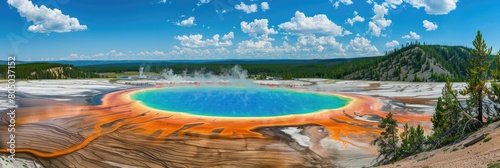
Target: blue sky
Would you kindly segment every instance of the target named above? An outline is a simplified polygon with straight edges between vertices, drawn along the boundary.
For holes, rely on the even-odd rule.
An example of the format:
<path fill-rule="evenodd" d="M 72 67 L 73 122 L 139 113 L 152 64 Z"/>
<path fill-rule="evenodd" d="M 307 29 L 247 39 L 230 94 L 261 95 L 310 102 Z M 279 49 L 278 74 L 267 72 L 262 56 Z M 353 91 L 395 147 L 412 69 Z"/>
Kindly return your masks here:
<path fill-rule="evenodd" d="M 83 1 L 68 0 L 8 0 L 0 4 L 0 54 L 5 56 L 14 54 L 21 60 L 162 60 L 195 59 L 302 59 L 325 58 L 347 58 L 382 55 L 386 51 L 415 40 L 429 44 L 460 45 L 471 46 L 477 30 L 481 30 L 488 45 L 494 47 L 494 53 L 500 49 L 500 19 L 500 1 L 487 0 L 483 1 L 449 0 L 266 0 L 250 0 L 246 1 L 228 0 L 90 0 Z"/>

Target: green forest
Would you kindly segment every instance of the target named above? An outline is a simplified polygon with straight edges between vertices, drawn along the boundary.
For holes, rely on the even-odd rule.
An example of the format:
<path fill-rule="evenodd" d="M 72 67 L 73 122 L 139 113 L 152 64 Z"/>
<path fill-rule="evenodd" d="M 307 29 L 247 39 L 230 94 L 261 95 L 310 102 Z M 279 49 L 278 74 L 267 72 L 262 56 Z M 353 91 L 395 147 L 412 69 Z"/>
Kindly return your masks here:
<path fill-rule="evenodd" d="M 72 65 L 65 64 L 51 63 L 47 63 L 41 62 L 39 63 L 32 63 L 20 64 L 16 65 L 14 69 L 10 69 L 15 72 L 16 79 L 69 79 L 92 78 L 98 78 L 100 77 L 97 73 L 87 72 L 82 71 L 79 67 L 76 67 Z M 0 69 L 4 69 L 0 73 L 1 78 L 7 78 L 7 65 L 0 65 Z"/>

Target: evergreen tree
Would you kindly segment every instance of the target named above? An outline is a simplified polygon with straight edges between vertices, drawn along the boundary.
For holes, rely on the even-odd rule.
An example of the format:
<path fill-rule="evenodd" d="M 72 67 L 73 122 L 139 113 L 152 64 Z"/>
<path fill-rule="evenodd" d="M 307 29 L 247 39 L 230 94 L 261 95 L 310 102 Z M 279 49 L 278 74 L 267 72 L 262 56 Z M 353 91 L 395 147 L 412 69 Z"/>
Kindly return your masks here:
<path fill-rule="evenodd" d="M 487 90 L 486 84 L 487 80 L 488 72 L 491 62 L 488 58 L 491 54 L 492 48 L 488 48 L 479 30 L 473 43 L 475 48 L 471 51 L 471 57 L 468 58 L 469 69 L 467 69 L 467 77 L 468 75 L 467 87 L 463 90 L 462 94 L 470 96 L 467 100 L 467 104 L 469 108 L 469 114 L 476 114 L 476 118 L 481 126 L 483 122 L 483 111 L 484 107 L 483 102 L 488 89 Z"/>
<path fill-rule="evenodd" d="M 412 155 L 420 152 L 423 151 L 423 144 L 422 144 L 426 139 L 425 135 L 424 134 L 424 130 L 418 124 L 417 128 L 413 127 L 409 127 L 408 124 L 405 124 L 404 129 L 400 136 L 401 138 L 401 145 L 399 149 L 398 147 L 398 152 L 401 157 L 402 158 L 398 158 L 398 160 L 403 158 L 404 157 Z"/>
<path fill-rule="evenodd" d="M 451 129 L 453 126 L 461 121 L 463 117 L 459 103 L 456 99 L 458 92 L 455 90 L 453 90 L 453 85 L 450 81 L 450 79 L 446 79 L 446 84 L 443 88 L 442 95 L 438 100 L 436 107 L 436 111 L 432 117 L 431 121 L 433 125 L 433 131 L 431 139 L 437 141 L 435 145 L 440 146 L 445 145 L 456 140 L 459 136 L 458 133 L 450 133 L 446 137 L 442 137 L 444 133 Z"/>
<path fill-rule="evenodd" d="M 442 97 L 438 98 L 438 102 L 436 107 L 436 111 L 431 120 L 433 124 L 433 133 L 432 137 L 435 139 L 439 138 L 441 135 L 443 133 L 450 129 L 451 127 L 457 123 L 463 118 L 460 107 L 459 102 L 456 101 L 457 91 L 453 90 L 453 85 L 448 78 L 445 85 L 442 91 Z"/>
<path fill-rule="evenodd" d="M 417 74 L 415 72 L 414 77 L 414 82 L 420 82 L 420 80 Z"/>
<path fill-rule="evenodd" d="M 437 103 L 433 117 L 432 116 L 431 121 L 433 124 L 433 136 L 439 137 L 448 127 L 448 124 L 444 121 L 445 119 L 445 115 L 447 104 L 447 103 L 443 101 L 442 97 L 439 97 Z M 444 90 L 443 88 L 443 92 L 444 94 Z"/>
<path fill-rule="evenodd" d="M 379 155 L 376 159 L 376 165 L 381 165 L 390 162 L 399 157 L 397 151 L 398 136 L 397 133 L 398 132 L 397 127 L 397 121 L 392 117 L 393 115 L 394 114 L 390 113 L 384 118 L 383 117 L 381 124 L 377 127 L 384 129 L 386 129 L 382 132 L 381 132 L 380 136 L 375 139 L 372 143 L 374 145 L 378 145 L 378 149 Z"/>

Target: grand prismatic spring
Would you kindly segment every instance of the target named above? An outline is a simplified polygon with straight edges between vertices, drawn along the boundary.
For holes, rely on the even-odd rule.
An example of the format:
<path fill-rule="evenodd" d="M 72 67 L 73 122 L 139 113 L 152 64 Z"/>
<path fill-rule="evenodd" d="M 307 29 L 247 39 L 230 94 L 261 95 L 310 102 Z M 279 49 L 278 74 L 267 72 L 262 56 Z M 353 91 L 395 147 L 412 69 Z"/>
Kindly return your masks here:
<path fill-rule="evenodd" d="M 270 89 L 262 87 L 179 87 L 178 88 L 154 89 L 133 94 L 132 99 L 140 101 L 146 105 L 156 109 L 177 112 L 183 112 L 194 115 L 218 117 L 234 117 L 238 118 L 245 117 L 272 117 L 299 114 L 305 114 L 322 110 L 341 108 L 349 103 L 348 98 L 340 97 L 329 94 L 322 94 L 306 92 L 300 92 L 282 89 Z"/>
<path fill-rule="evenodd" d="M 153 87 L 124 89 L 103 95 L 99 105 L 82 105 L 32 98 L 22 100 L 16 122 L 16 132 L 20 135 L 16 141 L 17 157 L 30 158 L 50 167 L 64 166 L 71 163 L 77 167 L 121 167 L 125 166 L 148 167 L 211 167 L 216 166 L 229 167 L 233 166 L 254 167 L 263 166 L 308 167 L 316 165 L 330 166 L 344 164 L 346 160 L 362 156 L 371 161 L 376 153 L 376 148 L 368 144 L 380 131 L 376 119 L 386 115 L 387 111 L 382 110 L 383 102 L 375 97 L 325 91 L 314 91 L 302 88 L 279 88 L 272 86 L 247 86 L 183 84 L 185 85 L 166 85 Z M 394 116 L 399 122 L 414 125 L 429 122 L 429 115 L 411 115 L 402 113 Z M 357 154 L 350 157 L 349 153 Z"/>

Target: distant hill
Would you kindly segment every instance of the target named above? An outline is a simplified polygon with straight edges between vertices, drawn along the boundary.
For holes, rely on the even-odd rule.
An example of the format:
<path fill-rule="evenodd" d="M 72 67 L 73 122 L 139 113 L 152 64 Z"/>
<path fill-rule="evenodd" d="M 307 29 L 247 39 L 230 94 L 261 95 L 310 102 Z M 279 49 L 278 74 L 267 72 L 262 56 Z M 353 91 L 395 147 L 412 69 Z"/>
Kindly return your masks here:
<path fill-rule="evenodd" d="M 21 64 L 17 64 L 14 69 L 10 69 L 15 72 L 15 78 L 18 79 L 68 79 L 91 78 L 98 78 L 99 76 L 98 74 L 89 72 L 85 72 L 81 70 L 77 67 L 68 64 L 50 63 L 42 62 L 30 63 L 26 63 Z M 4 79 L 8 76 L 6 74 L 7 72 L 7 65 L 0 65 L 0 78 Z"/>
<path fill-rule="evenodd" d="M 460 46 L 425 45 L 413 44 L 400 49 L 396 50 L 379 60 L 364 68 L 349 73 L 344 76 L 344 79 L 386 80 L 395 81 L 444 81 L 446 77 L 450 77 L 453 81 L 463 81 L 466 76 L 467 57 L 469 57 L 471 49 Z"/>

